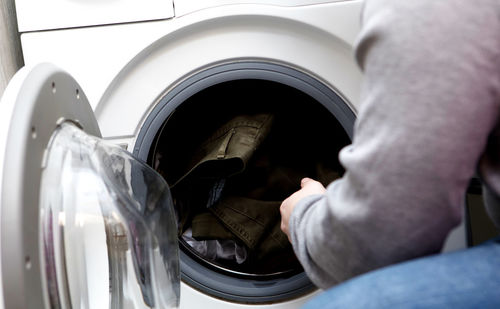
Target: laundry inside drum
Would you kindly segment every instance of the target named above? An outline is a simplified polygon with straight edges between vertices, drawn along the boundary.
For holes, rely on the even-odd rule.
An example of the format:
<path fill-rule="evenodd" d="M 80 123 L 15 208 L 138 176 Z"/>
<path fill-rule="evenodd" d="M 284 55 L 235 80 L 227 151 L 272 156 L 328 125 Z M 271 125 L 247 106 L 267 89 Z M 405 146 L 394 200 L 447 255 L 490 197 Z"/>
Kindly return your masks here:
<path fill-rule="evenodd" d="M 218 271 L 245 276 L 259 277 L 292 275 L 303 271 L 285 234 L 281 231 L 279 206 L 284 199 L 300 188 L 300 180 L 304 177 L 310 177 L 318 180 L 326 186 L 344 173 L 338 161 L 338 151 L 351 141 L 343 128 L 327 108 L 308 95 L 294 88 L 275 82 L 264 80 L 245 79 L 221 83 L 198 92 L 182 103 L 169 117 L 155 138 L 148 160 L 151 165 L 166 179 L 171 189 L 178 220 L 178 234 L 182 250 L 201 263 Z"/>

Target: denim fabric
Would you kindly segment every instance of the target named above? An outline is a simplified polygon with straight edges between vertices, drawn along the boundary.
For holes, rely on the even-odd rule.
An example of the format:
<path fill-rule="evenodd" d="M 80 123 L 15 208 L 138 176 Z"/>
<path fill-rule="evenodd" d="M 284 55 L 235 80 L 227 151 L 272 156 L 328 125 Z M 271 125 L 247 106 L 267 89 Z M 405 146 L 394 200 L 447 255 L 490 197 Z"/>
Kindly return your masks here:
<path fill-rule="evenodd" d="M 451 253 L 430 256 L 376 270 L 348 281 L 330 289 L 308 302 L 303 308 L 307 309 L 318 308 L 324 309 L 329 308 L 470 308 L 500 308 L 500 237 L 475 247 Z"/>

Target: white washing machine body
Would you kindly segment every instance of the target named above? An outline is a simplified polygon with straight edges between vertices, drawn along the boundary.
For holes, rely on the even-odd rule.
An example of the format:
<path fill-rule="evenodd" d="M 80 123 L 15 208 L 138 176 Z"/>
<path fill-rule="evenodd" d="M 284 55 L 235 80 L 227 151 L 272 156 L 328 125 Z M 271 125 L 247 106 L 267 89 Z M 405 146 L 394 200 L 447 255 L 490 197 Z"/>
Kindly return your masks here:
<path fill-rule="evenodd" d="M 199 91 L 224 82 L 241 79 L 262 79 L 285 84 L 303 91 L 326 105 L 331 101 L 339 102 L 339 106 L 327 107 L 351 136 L 353 117 L 357 108 L 361 74 L 353 57 L 353 46 L 359 27 L 361 1 L 327 1 L 299 0 L 293 1 L 265 0 L 248 3 L 244 1 L 184 1 L 170 2 L 150 1 L 139 9 L 133 1 L 109 2 L 96 14 L 94 9 L 102 4 L 89 4 L 62 0 L 45 2 L 44 6 L 32 5 L 35 1 L 17 0 L 18 19 L 25 62 L 27 67 L 42 62 L 50 62 L 68 72 L 76 79 L 88 98 L 96 117 L 103 138 L 113 141 L 145 160 L 151 147 L 153 137 L 167 117 L 185 100 Z M 212 293 L 184 281 L 181 285 L 181 308 L 267 308 L 297 308 L 317 292 L 312 289 L 281 298 L 263 297 L 263 301 L 245 301 L 245 296 L 224 298 L 225 292 Z"/>

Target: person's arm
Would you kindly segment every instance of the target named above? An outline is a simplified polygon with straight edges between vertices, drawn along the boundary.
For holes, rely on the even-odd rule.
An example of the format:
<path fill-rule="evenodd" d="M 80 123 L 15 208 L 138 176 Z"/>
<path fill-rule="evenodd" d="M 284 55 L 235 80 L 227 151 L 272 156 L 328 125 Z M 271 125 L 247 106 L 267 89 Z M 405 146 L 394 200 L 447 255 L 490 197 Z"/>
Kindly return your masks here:
<path fill-rule="evenodd" d="M 498 117 L 500 80 L 500 27 L 498 19 L 499 6 L 496 1 L 430 0 L 407 1 L 399 0 L 368 0 L 363 11 L 363 26 L 356 49 L 357 60 L 364 72 L 362 103 L 358 114 L 353 143 L 341 151 L 340 160 L 346 170 L 344 177 L 329 185 L 325 194 L 305 194 L 298 203 L 288 201 L 282 205 L 282 212 L 292 209 L 288 227 L 294 250 L 310 279 L 321 288 L 325 288 L 367 271 L 404 260 L 439 252 L 449 231 L 460 222 L 466 188 L 488 136 Z"/>

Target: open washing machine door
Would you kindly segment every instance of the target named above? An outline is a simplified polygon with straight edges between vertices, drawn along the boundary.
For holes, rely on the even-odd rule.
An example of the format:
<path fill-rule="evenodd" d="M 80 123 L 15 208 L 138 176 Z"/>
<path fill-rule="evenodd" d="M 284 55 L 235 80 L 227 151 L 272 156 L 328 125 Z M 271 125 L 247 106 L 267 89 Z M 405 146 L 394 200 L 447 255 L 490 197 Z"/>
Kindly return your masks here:
<path fill-rule="evenodd" d="M 31 68 L 23 68 L 13 78 L 0 102 L 0 198 L 1 222 L 0 231 L 2 308 L 175 308 L 179 306 L 180 288 L 179 259 L 175 220 L 169 188 L 161 176 L 121 148 L 100 139 L 100 131 L 86 96 L 71 76 L 51 64 L 41 64 Z"/>

